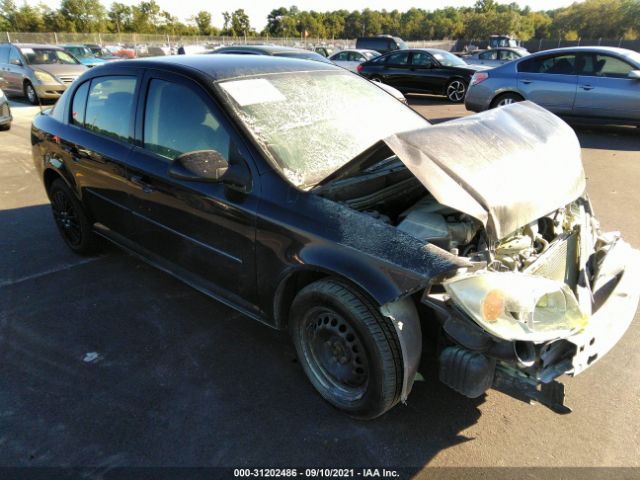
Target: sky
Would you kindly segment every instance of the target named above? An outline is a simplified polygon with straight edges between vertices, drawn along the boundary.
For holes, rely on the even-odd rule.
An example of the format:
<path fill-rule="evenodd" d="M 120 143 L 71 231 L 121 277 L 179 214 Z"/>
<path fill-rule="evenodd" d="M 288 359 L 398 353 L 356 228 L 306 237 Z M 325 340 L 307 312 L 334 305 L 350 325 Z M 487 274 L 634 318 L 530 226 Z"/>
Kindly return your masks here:
<path fill-rule="evenodd" d="M 249 15 L 252 27 L 259 31 L 266 25 L 266 17 L 271 10 L 282 6 L 289 7 L 294 4 L 301 10 L 331 11 L 340 9 L 353 10 L 361 10 L 368 8 L 375 10 L 383 9 L 405 11 L 413 7 L 433 10 L 450 6 L 458 7 L 465 6 L 472 6 L 476 0 L 425 0 L 419 1 L 409 0 L 275 0 L 181 0 L 156 0 L 162 9 L 167 11 L 184 21 L 191 17 L 201 10 L 209 11 L 212 15 L 212 22 L 216 27 L 221 27 L 223 23 L 222 12 L 235 10 L 241 8 Z M 528 5 L 534 10 L 545 10 L 558 8 L 570 5 L 576 0 L 514 0 L 518 4 L 524 7 Z M 136 0 L 117 0 L 130 5 L 140 3 Z M 113 0 L 100 0 L 108 8 Z M 52 7 L 58 1 L 54 0 L 45 2 Z M 36 4 L 42 0 L 28 0 L 32 4 Z M 511 3 L 511 1 L 501 1 L 497 3 Z"/>

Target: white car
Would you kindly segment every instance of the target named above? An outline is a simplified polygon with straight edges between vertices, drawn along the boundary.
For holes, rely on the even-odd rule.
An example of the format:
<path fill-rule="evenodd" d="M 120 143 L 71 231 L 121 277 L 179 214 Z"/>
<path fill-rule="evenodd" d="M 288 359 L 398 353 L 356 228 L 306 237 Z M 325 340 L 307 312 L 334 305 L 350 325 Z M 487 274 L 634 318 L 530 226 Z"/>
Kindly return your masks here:
<path fill-rule="evenodd" d="M 329 59 L 330 60 L 337 65 L 357 73 L 357 66 L 364 62 L 372 59 L 380 55 L 380 53 L 374 50 L 358 49 L 345 49 L 330 56 Z"/>

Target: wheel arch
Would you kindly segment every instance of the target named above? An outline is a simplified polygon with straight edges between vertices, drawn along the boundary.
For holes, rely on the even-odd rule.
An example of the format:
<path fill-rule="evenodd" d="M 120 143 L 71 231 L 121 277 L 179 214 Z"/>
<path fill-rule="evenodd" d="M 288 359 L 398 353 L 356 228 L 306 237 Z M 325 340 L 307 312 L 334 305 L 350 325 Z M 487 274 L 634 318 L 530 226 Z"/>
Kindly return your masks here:
<path fill-rule="evenodd" d="M 524 100 L 526 100 L 526 98 L 518 89 L 512 88 L 505 88 L 495 92 L 489 103 L 490 108 L 493 108 L 493 106 L 497 99 L 507 94 L 514 94 L 519 96 Z"/>
<path fill-rule="evenodd" d="M 371 268 L 364 272 L 370 282 L 363 284 L 360 278 L 354 278 L 343 270 L 330 269 L 325 266 L 307 264 L 289 271 L 284 275 L 275 291 L 273 309 L 276 328 L 284 329 L 288 328 L 290 307 L 293 300 L 300 290 L 317 280 L 330 278 L 344 284 L 358 295 L 362 296 L 379 309 L 378 313 L 392 324 L 400 345 L 403 367 L 403 374 L 401 394 L 401 402 L 406 401 L 414 382 L 422 354 L 422 331 L 416 301 L 413 296 L 414 291 L 403 291 L 387 277 Z M 374 281 L 372 277 L 378 277 Z"/>

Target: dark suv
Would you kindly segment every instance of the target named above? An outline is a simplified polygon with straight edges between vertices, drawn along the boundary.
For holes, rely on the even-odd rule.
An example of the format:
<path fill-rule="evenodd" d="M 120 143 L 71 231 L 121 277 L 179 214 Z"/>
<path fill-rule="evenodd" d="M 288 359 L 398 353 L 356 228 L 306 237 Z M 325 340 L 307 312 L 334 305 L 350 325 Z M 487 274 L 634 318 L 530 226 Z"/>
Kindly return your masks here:
<path fill-rule="evenodd" d="M 356 39 L 356 49 L 375 50 L 382 54 L 384 54 L 396 50 L 404 49 L 408 48 L 405 42 L 400 38 L 387 35 L 380 35 L 382 36 L 370 37 L 361 37 Z"/>

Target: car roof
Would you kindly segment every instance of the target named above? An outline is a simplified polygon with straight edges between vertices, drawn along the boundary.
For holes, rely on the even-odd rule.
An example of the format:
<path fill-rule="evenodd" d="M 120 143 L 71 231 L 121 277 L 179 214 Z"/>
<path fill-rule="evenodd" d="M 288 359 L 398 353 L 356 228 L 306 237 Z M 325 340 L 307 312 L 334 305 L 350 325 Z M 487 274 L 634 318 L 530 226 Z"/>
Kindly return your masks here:
<path fill-rule="evenodd" d="M 214 50 L 214 52 L 228 50 L 238 50 L 255 51 L 259 51 L 264 53 L 268 55 L 273 55 L 279 53 L 292 52 L 296 52 L 315 53 L 315 52 L 308 50 L 292 47 L 288 47 L 272 45 L 239 45 L 235 46 L 227 46 Z"/>
<path fill-rule="evenodd" d="M 218 55 L 202 54 L 198 55 L 177 55 L 161 57 L 153 57 L 129 60 L 125 62 L 113 62 L 109 65 L 109 69 L 136 67 L 167 69 L 175 71 L 181 71 L 188 75 L 190 71 L 197 70 L 216 80 L 221 80 L 252 75 L 306 71 L 324 71 L 329 70 L 333 71 L 344 72 L 342 68 L 326 63 L 316 61 L 286 57 L 234 54 Z"/>
<path fill-rule="evenodd" d="M 576 46 L 572 47 L 564 47 L 540 51 L 535 53 L 536 55 L 541 54 L 564 53 L 563 52 L 569 53 L 576 52 L 593 51 L 605 53 L 616 53 L 620 55 L 624 55 L 629 54 L 630 50 L 622 48 L 615 47 L 599 46 Z"/>
<path fill-rule="evenodd" d="M 47 48 L 61 50 L 63 49 L 59 46 L 46 44 L 28 43 L 14 43 L 11 45 L 13 45 L 18 48 Z"/>

